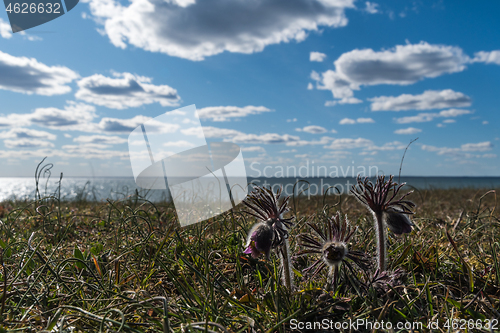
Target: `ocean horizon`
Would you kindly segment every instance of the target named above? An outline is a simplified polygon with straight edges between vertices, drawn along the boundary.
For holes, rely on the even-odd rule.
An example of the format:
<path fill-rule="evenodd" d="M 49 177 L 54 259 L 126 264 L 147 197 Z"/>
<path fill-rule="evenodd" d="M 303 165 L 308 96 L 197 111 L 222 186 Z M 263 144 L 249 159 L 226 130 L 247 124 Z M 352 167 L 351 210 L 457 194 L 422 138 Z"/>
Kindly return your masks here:
<path fill-rule="evenodd" d="M 149 200 L 156 202 L 169 200 L 169 193 L 165 190 L 147 190 L 137 187 L 132 177 L 63 177 L 60 188 L 60 198 L 66 200 L 93 200 L 97 201 L 109 199 L 116 200 L 122 199 L 138 193 Z M 304 195 L 323 195 L 327 190 L 329 195 L 348 192 L 349 188 L 357 182 L 355 177 L 311 177 L 307 178 L 291 177 L 284 178 L 268 177 L 247 177 L 248 183 L 261 186 L 283 187 L 284 194 L 291 195 L 300 193 Z M 500 188 L 500 177 L 478 176 L 401 176 L 400 182 L 405 182 L 408 189 L 422 190 L 427 189 L 449 189 L 456 188 L 491 189 Z M 0 177 L 0 202 L 7 200 L 27 200 L 35 198 L 36 185 L 34 177 Z M 39 191 L 42 196 L 59 195 L 59 178 L 52 177 L 48 179 L 42 177 L 39 181 Z M 395 175 L 394 180 L 398 182 L 399 177 Z"/>

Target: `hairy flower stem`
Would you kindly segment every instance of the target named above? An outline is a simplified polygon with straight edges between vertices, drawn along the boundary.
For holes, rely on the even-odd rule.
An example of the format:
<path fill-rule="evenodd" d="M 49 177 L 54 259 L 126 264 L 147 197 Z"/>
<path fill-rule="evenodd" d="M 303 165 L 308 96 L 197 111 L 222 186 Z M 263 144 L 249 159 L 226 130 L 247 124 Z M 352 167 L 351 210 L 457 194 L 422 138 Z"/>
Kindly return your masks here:
<path fill-rule="evenodd" d="M 385 232 L 384 227 L 382 212 L 374 213 L 375 226 L 377 242 L 378 260 L 378 268 L 380 272 L 386 271 L 386 236 Z"/>
<path fill-rule="evenodd" d="M 293 280 L 291 264 L 289 243 L 288 239 L 284 239 L 284 243 L 281 247 L 281 251 L 279 251 L 281 257 L 280 260 L 282 268 L 282 278 L 284 283 L 286 287 L 289 291 L 292 291 L 293 285 Z"/>

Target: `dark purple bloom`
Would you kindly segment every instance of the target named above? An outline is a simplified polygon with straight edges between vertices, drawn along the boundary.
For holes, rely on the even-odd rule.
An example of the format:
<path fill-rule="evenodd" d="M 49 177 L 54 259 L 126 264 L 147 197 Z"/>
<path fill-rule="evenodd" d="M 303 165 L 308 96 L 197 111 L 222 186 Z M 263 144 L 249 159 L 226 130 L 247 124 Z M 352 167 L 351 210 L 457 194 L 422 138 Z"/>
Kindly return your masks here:
<path fill-rule="evenodd" d="M 413 192 L 411 191 L 403 195 L 399 199 L 395 199 L 401 189 L 405 184 L 398 184 L 393 181 L 392 174 L 386 182 L 385 176 L 379 176 L 375 185 L 366 178 L 363 180 L 358 176 L 356 185 L 350 191 L 358 200 L 370 210 L 374 217 L 378 254 L 378 270 L 383 273 L 386 268 L 386 228 L 388 227 L 393 233 L 397 234 L 410 233 L 413 225 L 408 215 L 413 214 L 414 203 L 404 198 Z"/>
<path fill-rule="evenodd" d="M 288 230 L 293 225 L 292 218 L 284 218 L 283 215 L 289 210 L 287 206 L 289 197 L 285 197 L 280 204 L 279 199 L 281 195 L 282 189 L 281 187 L 275 194 L 271 189 L 258 187 L 247 196 L 243 203 L 252 210 L 247 212 L 262 221 L 254 226 L 249 233 L 245 253 L 251 253 L 257 255 L 265 253 L 268 258 L 270 249 L 283 245 L 284 240 L 288 238 Z"/>
<path fill-rule="evenodd" d="M 385 221 L 390 230 L 396 235 L 400 235 L 404 233 L 410 233 L 414 225 L 409 218 L 408 214 L 405 214 L 398 210 L 392 208 L 388 208 L 383 215 Z"/>
<path fill-rule="evenodd" d="M 251 254 L 253 258 L 258 258 L 261 254 L 265 254 L 267 260 L 270 256 L 270 252 L 274 239 L 274 231 L 271 225 L 264 222 L 260 222 L 253 226 L 249 233 L 249 235 L 244 253 Z"/>

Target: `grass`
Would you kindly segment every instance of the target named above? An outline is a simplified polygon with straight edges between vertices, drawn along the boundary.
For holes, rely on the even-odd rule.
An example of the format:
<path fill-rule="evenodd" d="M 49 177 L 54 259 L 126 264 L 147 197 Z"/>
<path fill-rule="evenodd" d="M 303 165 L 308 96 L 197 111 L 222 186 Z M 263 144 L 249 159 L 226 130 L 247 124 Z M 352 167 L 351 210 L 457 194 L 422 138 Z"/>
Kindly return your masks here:
<path fill-rule="evenodd" d="M 2 266 L 0 285 L 0 331 L 39 332 L 196 332 L 288 332 L 293 330 L 292 320 L 299 322 L 320 322 L 324 319 L 339 323 L 361 319 L 372 321 L 422 323 L 419 332 L 431 331 L 432 323 L 439 319 L 439 332 L 456 331 L 465 323 L 463 332 L 491 332 L 485 326 L 488 320 L 500 319 L 500 232 L 500 216 L 495 191 L 466 189 L 452 190 L 434 190 L 416 191 L 410 198 L 418 205 L 412 220 L 416 226 L 411 234 L 396 238 L 390 232 L 388 238 L 388 265 L 391 272 L 400 272 L 388 283 L 368 283 L 374 272 L 355 271 L 352 275 L 341 266 L 339 283 L 335 290 L 328 287 L 326 270 L 312 279 L 300 273 L 314 261 L 315 257 L 298 257 L 293 260 L 295 291 L 287 290 L 281 281 L 277 254 L 273 253 L 269 261 L 254 259 L 243 253 L 247 233 L 255 221 L 242 206 L 209 220 L 184 228 L 179 228 L 173 205 L 168 203 L 151 203 L 136 195 L 117 201 L 96 202 L 86 201 L 63 201 L 53 196 L 30 201 L 6 201 L 0 204 L 0 259 Z M 296 235 L 307 230 L 305 221 L 321 222 L 338 211 L 349 216 L 351 224 L 360 227 L 350 242 L 350 248 L 376 255 L 372 216 L 351 196 L 291 197 L 289 214 L 295 215 L 297 222 L 290 235 L 291 254 L 298 252 Z M 446 320 L 454 319 L 449 328 L 445 328 Z M 364 328 L 358 331 L 376 331 Z"/>

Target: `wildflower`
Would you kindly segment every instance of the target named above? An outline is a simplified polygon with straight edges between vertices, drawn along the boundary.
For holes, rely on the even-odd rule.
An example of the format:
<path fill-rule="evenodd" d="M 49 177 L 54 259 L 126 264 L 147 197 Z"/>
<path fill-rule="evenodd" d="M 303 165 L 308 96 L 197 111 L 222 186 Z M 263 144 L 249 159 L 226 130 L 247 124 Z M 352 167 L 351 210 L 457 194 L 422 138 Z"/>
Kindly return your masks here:
<path fill-rule="evenodd" d="M 315 224 L 310 223 L 306 223 L 312 230 L 315 237 L 309 234 L 299 234 L 300 245 L 306 248 L 299 253 L 299 255 L 314 253 L 320 254 L 320 258 L 304 270 L 304 274 L 314 270 L 311 277 L 313 277 L 317 274 L 324 268 L 328 266 L 330 269 L 330 276 L 335 269 L 334 281 L 335 287 L 339 267 L 343 262 L 352 272 L 353 270 L 351 263 L 355 263 L 360 268 L 364 270 L 368 269 L 370 265 L 369 260 L 363 252 L 349 250 L 348 243 L 358 228 L 352 229 L 346 216 L 344 220 L 339 211 L 337 214 L 328 219 L 324 228 L 322 228 Z"/>
<path fill-rule="evenodd" d="M 283 215 L 289 210 L 287 206 L 289 197 L 285 197 L 280 204 L 279 200 L 282 191 L 281 187 L 275 194 L 271 189 L 258 187 L 242 202 L 252 210 L 247 212 L 261 221 L 253 226 L 248 235 L 246 246 L 244 253 L 251 254 L 255 259 L 264 253 L 269 260 L 271 249 L 279 248 L 278 255 L 279 253 L 282 271 L 282 275 L 285 285 L 291 290 L 293 286 L 293 282 L 291 261 L 289 253 L 288 231 L 293 225 L 292 218 L 284 218 Z"/>
<path fill-rule="evenodd" d="M 258 258 L 260 255 L 265 254 L 267 260 L 268 258 L 269 260 L 270 252 L 274 239 L 274 231 L 271 225 L 265 222 L 260 222 L 253 226 L 249 233 L 249 235 L 244 253 L 251 254 L 253 258 Z"/>
<path fill-rule="evenodd" d="M 378 268 L 382 273 L 386 268 L 386 238 L 385 227 L 388 227 L 393 233 L 397 234 L 410 233 L 413 225 L 408 215 L 414 214 L 412 210 L 415 206 L 413 202 L 403 199 L 414 191 L 411 191 L 403 195 L 398 199 L 395 198 L 405 183 L 400 184 L 394 183 L 392 174 L 386 182 L 385 176 L 379 176 L 375 185 L 366 178 L 363 180 L 358 176 L 356 185 L 350 191 L 358 200 L 370 210 L 374 217 L 378 248 Z M 392 194 L 389 198 L 389 196 L 392 190 Z"/>
<path fill-rule="evenodd" d="M 257 217 L 261 222 L 254 226 L 249 233 L 245 253 L 249 253 L 248 251 L 256 250 L 262 253 L 267 253 L 266 249 L 275 248 L 282 245 L 284 240 L 288 238 L 288 230 L 293 225 L 292 218 L 284 218 L 283 215 L 289 210 L 287 206 L 289 197 L 287 197 L 279 204 L 278 200 L 281 195 L 282 188 L 278 189 L 277 194 L 273 193 L 271 189 L 259 187 L 256 187 L 254 191 L 249 194 L 243 203 L 253 211 L 246 212 L 251 215 Z"/>

